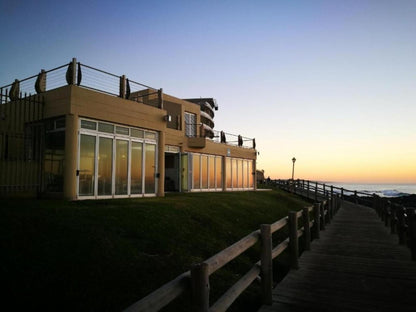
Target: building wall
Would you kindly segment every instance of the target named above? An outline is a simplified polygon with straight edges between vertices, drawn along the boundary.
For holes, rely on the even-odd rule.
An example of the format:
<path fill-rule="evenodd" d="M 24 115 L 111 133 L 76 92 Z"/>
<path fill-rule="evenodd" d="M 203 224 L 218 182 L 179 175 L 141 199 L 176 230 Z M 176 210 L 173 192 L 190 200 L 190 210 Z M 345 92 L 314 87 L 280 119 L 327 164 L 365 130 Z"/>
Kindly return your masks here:
<path fill-rule="evenodd" d="M 63 194 L 66 199 L 72 200 L 77 199 L 77 166 L 79 139 L 79 128 L 80 118 L 85 118 L 156 131 L 158 132 L 158 173 L 160 177 L 158 185 L 157 195 L 163 197 L 164 193 L 165 145 L 179 147 L 181 153 L 193 153 L 253 160 L 253 167 L 255 171 L 256 150 L 251 148 L 245 148 L 214 142 L 205 138 L 197 138 L 203 140 L 204 147 L 190 147 L 189 138 L 185 136 L 185 126 L 184 113 L 188 112 L 196 115 L 196 123 L 200 124 L 200 106 L 190 102 L 165 94 L 163 95 L 164 103 L 163 109 L 158 108 L 157 105 L 148 105 L 72 85 L 62 87 L 42 93 L 44 99 L 43 114 L 44 119 L 60 117 L 65 118 L 65 142 Z M 175 119 L 168 123 L 164 117 L 169 114 Z M 197 135 L 201 134 L 198 129 Z M 225 171 L 225 164 L 223 170 Z"/>

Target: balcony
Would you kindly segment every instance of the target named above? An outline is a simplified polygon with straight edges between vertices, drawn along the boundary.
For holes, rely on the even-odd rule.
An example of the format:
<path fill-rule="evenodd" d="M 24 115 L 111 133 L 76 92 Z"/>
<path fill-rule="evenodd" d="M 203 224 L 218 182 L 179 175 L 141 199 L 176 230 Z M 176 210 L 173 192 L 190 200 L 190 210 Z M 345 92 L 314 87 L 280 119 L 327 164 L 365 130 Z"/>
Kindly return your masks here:
<path fill-rule="evenodd" d="M 158 89 L 130 80 L 124 75 L 119 76 L 78 62 L 74 58 L 71 62 L 47 71 L 43 70 L 38 74 L 21 80 L 16 79 L 13 83 L 0 88 L 0 105 L 17 99 L 36 94 L 40 94 L 67 85 L 74 85 L 106 94 L 126 99 L 140 103 L 160 108 L 163 108 L 163 96 L 162 89 Z"/>

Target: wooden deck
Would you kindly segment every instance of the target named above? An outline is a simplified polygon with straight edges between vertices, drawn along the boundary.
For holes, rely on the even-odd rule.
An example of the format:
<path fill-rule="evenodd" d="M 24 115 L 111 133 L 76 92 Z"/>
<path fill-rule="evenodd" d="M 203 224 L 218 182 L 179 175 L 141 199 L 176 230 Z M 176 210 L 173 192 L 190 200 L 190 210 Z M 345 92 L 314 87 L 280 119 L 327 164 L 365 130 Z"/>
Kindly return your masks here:
<path fill-rule="evenodd" d="M 398 244 L 397 235 L 390 234 L 390 229 L 384 226 L 373 209 L 366 207 L 344 202 L 343 206 L 337 213 L 332 221 L 321 234 L 321 239 L 313 241 L 311 251 L 304 252 L 299 260 L 299 269 L 290 271 L 288 275 L 278 284 L 273 293 L 273 306 L 262 306 L 259 312 L 282 311 L 376 311 L 416 311 L 416 262 L 411 260 L 410 250 L 406 247 Z"/>

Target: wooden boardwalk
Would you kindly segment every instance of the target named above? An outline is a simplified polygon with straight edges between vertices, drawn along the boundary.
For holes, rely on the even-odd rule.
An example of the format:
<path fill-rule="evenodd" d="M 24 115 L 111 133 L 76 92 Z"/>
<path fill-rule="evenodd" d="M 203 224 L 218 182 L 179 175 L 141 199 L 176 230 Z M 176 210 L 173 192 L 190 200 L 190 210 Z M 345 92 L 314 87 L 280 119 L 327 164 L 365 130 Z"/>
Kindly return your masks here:
<path fill-rule="evenodd" d="M 398 244 L 397 235 L 390 234 L 390 229 L 383 224 L 373 209 L 367 207 L 344 202 L 342 207 L 335 216 L 331 223 L 327 225 L 326 230 L 321 232 L 321 239 L 313 241 L 311 251 L 305 251 L 299 259 L 299 269 L 290 271 L 288 275 L 278 284 L 273 293 L 273 306 L 262 306 L 259 312 L 284 311 L 332 311 L 416 311 L 416 261 L 411 261 L 410 250 L 406 247 Z"/>

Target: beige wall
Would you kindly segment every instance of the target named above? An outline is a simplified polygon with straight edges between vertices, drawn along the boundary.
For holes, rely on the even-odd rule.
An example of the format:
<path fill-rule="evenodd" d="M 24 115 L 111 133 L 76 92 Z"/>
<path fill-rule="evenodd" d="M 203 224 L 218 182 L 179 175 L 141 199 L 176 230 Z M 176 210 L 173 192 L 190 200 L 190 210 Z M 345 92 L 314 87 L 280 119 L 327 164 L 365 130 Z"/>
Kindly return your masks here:
<path fill-rule="evenodd" d="M 197 115 L 197 123 L 200 123 L 200 109 L 199 105 L 165 94 L 163 96 L 165 104 L 164 109 L 128 100 L 72 85 L 54 89 L 43 94 L 45 101 L 43 118 L 65 116 L 66 124 L 64 184 L 64 197 L 71 200 L 76 199 L 76 176 L 78 152 L 78 136 L 79 118 L 88 118 L 152 130 L 159 132 L 158 164 L 160 176 L 157 192 L 159 196 L 164 196 L 164 150 L 165 144 L 180 147 L 181 152 L 188 152 L 235 157 L 256 160 L 256 150 L 251 148 L 245 148 L 214 142 L 205 138 L 205 148 L 191 148 L 188 144 L 188 139 L 185 135 L 184 113 L 189 112 Z M 169 113 L 173 116 L 179 116 L 178 120 L 181 124 L 175 126 L 178 130 L 167 127 L 167 123 L 163 117 Z"/>

